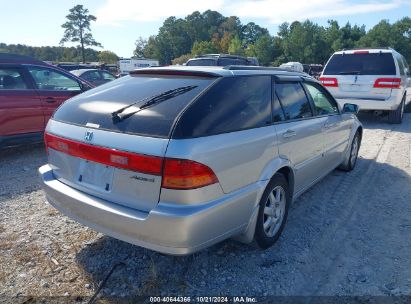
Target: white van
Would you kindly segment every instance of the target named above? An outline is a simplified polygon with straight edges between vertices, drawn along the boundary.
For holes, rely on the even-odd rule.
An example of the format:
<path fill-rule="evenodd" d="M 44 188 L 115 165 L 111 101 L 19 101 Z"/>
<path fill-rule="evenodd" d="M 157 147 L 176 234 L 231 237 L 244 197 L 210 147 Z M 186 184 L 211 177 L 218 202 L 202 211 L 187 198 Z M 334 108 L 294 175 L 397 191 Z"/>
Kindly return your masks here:
<path fill-rule="evenodd" d="M 389 48 L 379 48 L 377 49 L 365 49 L 345 50 L 334 53 L 327 63 L 320 78 L 323 85 L 326 86 L 336 99 L 341 108 L 346 103 L 350 103 L 357 104 L 361 110 L 381 110 L 388 114 L 389 123 L 401 123 L 405 107 L 411 102 L 411 79 L 409 67 L 404 57 L 393 49 Z"/>

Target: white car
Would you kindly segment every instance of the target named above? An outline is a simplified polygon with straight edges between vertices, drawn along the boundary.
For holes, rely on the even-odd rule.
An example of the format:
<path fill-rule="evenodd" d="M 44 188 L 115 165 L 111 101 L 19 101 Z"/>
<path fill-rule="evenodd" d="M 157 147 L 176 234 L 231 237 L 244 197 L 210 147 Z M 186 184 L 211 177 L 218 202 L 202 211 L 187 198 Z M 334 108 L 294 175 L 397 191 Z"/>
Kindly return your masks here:
<path fill-rule="evenodd" d="M 409 67 L 404 57 L 393 49 L 389 48 L 379 48 L 377 49 L 365 49 L 345 50 L 334 53 L 327 63 L 321 75 L 320 80 L 328 89 L 336 99 L 341 108 L 346 103 L 357 104 L 361 111 L 368 110 L 375 110 L 383 111 L 388 114 L 389 123 L 401 123 L 405 107 L 411 102 L 411 79 Z"/>
<path fill-rule="evenodd" d="M 304 68 L 302 64 L 298 62 L 289 62 L 280 65 L 280 68 L 291 70 L 291 71 L 304 72 Z"/>

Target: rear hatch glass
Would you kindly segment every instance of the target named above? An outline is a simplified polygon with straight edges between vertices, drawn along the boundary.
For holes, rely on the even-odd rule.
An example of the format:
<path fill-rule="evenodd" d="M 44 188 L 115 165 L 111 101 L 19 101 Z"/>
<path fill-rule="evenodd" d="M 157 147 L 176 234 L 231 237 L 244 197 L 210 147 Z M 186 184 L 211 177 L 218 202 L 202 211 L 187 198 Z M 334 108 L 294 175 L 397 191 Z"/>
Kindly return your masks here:
<path fill-rule="evenodd" d="M 361 54 L 334 54 L 328 63 L 322 75 L 396 75 L 396 70 L 393 57 L 391 53 L 363 53 Z"/>
<path fill-rule="evenodd" d="M 331 75 L 337 79 L 338 83 L 338 87 L 332 89 L 333 95 L 337 98 L 354 98 L 380 100 L 385 100 L 391 96 L 392 90 L 385 88 L 377 88 L 374 86 L 376 79 L 386 76 L 396 76 L 396 68 L 393 57 L 391 53 L 381 53 L 365 53 L 343 54 L 334 54 L 328 63 L 323 73 L 326 76 Z"/>
<path fill-rule="evenodd" d="M 53 117 L 57 121 L 103 130 L 154 137 L 168 138 L 175 119 L 184 107 L 194 98 L 213 82 L 215 78 L 209 77 L 173 76 L 157 75 L 134 75 L 124 77 L 93 89 L 66 101 L 56 112 Z M 180 88 L 190 88 L 178 94 L 171 94 L 161 102 L 153 106 L 142 109 L 138 108 L 154 97 Z M 113 113 L 122 109 L 121 113 L 126 119 L 119 120 L 113 119 Z"/>

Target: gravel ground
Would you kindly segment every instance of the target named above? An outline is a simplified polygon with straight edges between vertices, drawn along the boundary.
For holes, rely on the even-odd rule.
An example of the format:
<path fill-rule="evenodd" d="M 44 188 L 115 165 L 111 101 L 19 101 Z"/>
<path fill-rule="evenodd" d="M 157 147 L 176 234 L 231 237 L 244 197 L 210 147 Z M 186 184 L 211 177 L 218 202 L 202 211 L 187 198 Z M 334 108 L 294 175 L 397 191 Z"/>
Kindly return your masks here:
<path fill-rule="evenodd" d="M 291 208 L 287 225 L 281 238 L 272 248 L 263 252 L 254 245 L 245 245 L 229 240 L 187 257 L 166 256 L 102 235 L 82 226 L 62 215 L 46 203 L 37 178 L 37 168 L 47 161 L 42 145 L 0 151 L 0 302 L 12 302 L 32 297 L 77 302 L 87 301 L 95 292 L 101 282 L 112 269 L 112 274 L 102 287 L 98 297 L 100 302 L 108 303 L 141 295 L 234 295 L 263 296 L 267 295 L 290 296 L 310 295 L 347 296 L 411 295 L 411 114 L 407 114 L 402 125 L 392 125 L 372 116 L 360 116 L 366 128 L 356 169 L 349 173 L 334 171 L 298 199 Z"/>

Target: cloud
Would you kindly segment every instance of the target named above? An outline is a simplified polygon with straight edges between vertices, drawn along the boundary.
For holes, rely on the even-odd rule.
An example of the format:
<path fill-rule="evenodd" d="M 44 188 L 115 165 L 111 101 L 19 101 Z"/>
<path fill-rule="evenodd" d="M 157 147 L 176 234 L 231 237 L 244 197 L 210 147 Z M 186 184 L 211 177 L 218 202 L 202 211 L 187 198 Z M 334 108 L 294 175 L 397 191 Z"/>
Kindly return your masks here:
<path fill-rule="evenodd" d="M 303 20 L 317 18 L 331 18 L 336 16 L 347 15 L 363 14 L 389 10 L 397 8 L 401 5 L 402 1 L 397 0 L 389 1 L 364 1 L 361 3 L 358 1 L 353 2 L 345 0 L 335 0 L 331 1 L 327 0 L 296 0 L 288 1 L 268 0 L 251 1 L 247 0 L 243 0 L 241 5 L 232 6 L 233 14 L 241 17 L 261 19 L 266 19 L 269 23 L 278 24 L 286 21 L 289 22 L 297 20 Z"/>
<path fill-rule="evenodd" d="M 210 0 L 204 1 L 182 0 L 165 1 L 157 0 L 140 1 L 130 0 L 109 0 L 96 12 L 97 22 L 101 24 L 105 24 L 117 26 L 121 26 L 121 22 L 126 21 L 136 21 L 140 22 L 159 21 L 171 16 L 183 17 L 197 10 L 201 12 L 211 9 L 220 11 L 223 8 L 224 0 Z"/>
<path fill-rule="evenodd" d="M 146 22 L 153 21 L 161 21 L 170 16 L 184 17 L 189 14 L 197 10 L 202 12 L 208 9 L 216 10 L 224 15 L 229 16 L 235 15 L 241 18 L 254 19 L 259 19 L 272 24 L 278 24 L 287 21 L 301 20 L 319 18 L 330 18 L 343 15 L 366 14 L 376 12 L 386 11 L 398 8 L 404 4 L 409 4 L 411 0 L 388 0 L 384 1 L 366 0 L 362 1 L 344 0 L 291 0 L 287 1 L 277 0 L 208 0 L 204 1 L 184 0 L 163 1 L 159 0 L 140 1 L 130 0 L 108 0 L 96 13 L 98 23 L 116 26 L 121 26 L 123 22 L 128 21 Z"/>

